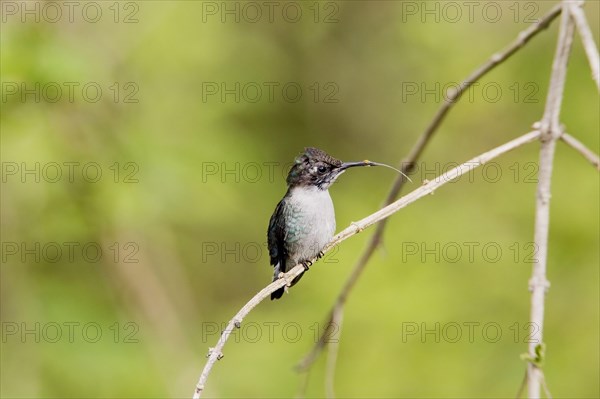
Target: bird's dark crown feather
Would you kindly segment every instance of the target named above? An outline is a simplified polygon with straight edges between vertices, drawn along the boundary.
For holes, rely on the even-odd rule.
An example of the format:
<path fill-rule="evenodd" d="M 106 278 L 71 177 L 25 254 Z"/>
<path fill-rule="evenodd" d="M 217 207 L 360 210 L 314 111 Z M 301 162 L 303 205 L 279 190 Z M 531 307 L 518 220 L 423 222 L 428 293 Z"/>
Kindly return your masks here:
<path fill-rule="evenodd" d="M 301 154 L 296 157 L 295 161 L 290 170 L 287 179 L 288 186 L 315 186 L 326 189 L 335 178 L 338 173 L 339 169 L 342 165 L 341 161 L 333 157 L 321 150 L 313 147 L 307 147 Z"/>
<path fill-rule="evenodd" d="M 341 161 L 331 156 L 325 152 L 317 148 L 313 147 L 306 147 L 303 153 L 299 155 L 296 159 L 296 164 L 298 164 L 306 161 L 306 160 L 314 162 L 324 162 L 331 165 L 335 167 L 339 167 L 342 165 Z"/>

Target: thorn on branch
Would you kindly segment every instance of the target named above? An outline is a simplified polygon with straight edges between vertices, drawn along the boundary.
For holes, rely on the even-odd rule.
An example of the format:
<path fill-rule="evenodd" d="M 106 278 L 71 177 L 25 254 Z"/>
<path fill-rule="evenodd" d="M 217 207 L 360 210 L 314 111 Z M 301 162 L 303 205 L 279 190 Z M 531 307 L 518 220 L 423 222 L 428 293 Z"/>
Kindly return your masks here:
<path fill-rule="evenodd" d="M 208 352 L 206 355 L 206 357 L 211 357 L 213 354 L 215 350 L 215 348 L 208 348 Z M 225 356 L 222 351 L 217 354 L 217 360 L 220 360 L 224 358 Z"/>
<path fill-rule="evenodd" d="M 422 186 L 426 186 L 431 182 L 427 179 L 424 179 L 422 183 Z M 429 195 L 434 195 L 435 191 L 436 190 L 431 189 L 429 192 Z"/>
<path fill-rule="evenodd" d="M 211 357 L 215 350 L 215 348 L 210 346 L 208 352 L 206 356 L 207 358 Z M 225 355 L 221 352 L 220 351 L 217 355 L 217 360 L 221 360 L 224 356 Z"/>
<path fill-rule="evenodd" d="M 454 87 L 451 87 L 447 89 L 446 94 L 446 98 L 450 98 L 452 99 L 456 98 L 459 92 L 459 90 L 458 89 Z"/>
<path fill-rule="evenodd" d="M 359 233 L 363 231 L 365 229 L 359 225 L 359 224 L 355 222 L 351 222 L 350 224 L 356 228 L 356 233 Z"/>
<path fill-rule="evenodd" d="M 284 290 L 287 294 L 287 288 L 291 286 L 292 282 L 292 280 L 287 278 L 286 274 L 282 272 L 281 271 L 278 275 L 278 279 L 284 279 L 286 283 L 286 285 L 284 286 Z"/>
<path fill-rule="evenodd" d="M 545 205 L 549 203 L 551 198 L 551 194 L 549 193 L 537 193 L 537 197 L 541 203 Z"/>
<path fill-rule="evenodd" d="M 550 125 L 547 120 L 542 120 L 542 121 L 535 123 L 539 125 L 540 136 L 540 140 L 542 143 L 547 142 L 552 140 L 552 131 Z"/>
<path fill-rule="evenodd" d="M 535 287 L 540 287 L 544 288 L 545 292 L 549 292 L 548 291 L 551 285 L 549 281 L 544 279 L 544 280 L 534 277 L 529 280 L 529 291 L 531 292 L 533 291 Z"/>

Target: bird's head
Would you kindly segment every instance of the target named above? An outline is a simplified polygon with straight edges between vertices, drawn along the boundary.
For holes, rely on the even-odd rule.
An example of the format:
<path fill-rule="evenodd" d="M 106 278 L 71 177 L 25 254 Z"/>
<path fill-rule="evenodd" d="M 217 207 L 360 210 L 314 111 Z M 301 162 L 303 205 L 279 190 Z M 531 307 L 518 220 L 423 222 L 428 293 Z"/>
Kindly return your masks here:
<path fill-rule="evenodd" d="M 322 190 L 327 190 L 345 170 L 351 167 L 364 166 L 382 166 L 380 164 L 369 161 L 351 162 L 343 162 L 333 157 L 321 150 L 313 147 L 307 147 L 296 159 L 287 177 L 287 182 L 290 187 L 315 187 Z"/>

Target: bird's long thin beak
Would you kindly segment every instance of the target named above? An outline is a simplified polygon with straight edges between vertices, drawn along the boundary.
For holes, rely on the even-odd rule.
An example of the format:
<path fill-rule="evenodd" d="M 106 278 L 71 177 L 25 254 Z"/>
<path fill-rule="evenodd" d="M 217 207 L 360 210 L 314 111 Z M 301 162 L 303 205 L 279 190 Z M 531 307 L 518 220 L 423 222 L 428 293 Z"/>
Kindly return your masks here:
<path fill-rule="evenodd" d="M 401 171 L 389 165 L 381 163 L 379 163 L 367 160 L 363 160 L 365 161 L 351 162 L 345 162 L 341 164 L 340 170 L 343 171 L 347 169 L 352 167 L 371 166 L 380 166 L 389 168 L 394 170 L 406 177 L 408 180 L 412 182 L 412 180 Z"/>
<path fill-rule="evenodd" d="M 377 166 L 376 164 L 371 162 L 367 160 L 363 161 L 355 162 L 345 162 L 341 165 L 340 169 L 343 170 L 347 169 L 351 167 L 368 166 Z"/>

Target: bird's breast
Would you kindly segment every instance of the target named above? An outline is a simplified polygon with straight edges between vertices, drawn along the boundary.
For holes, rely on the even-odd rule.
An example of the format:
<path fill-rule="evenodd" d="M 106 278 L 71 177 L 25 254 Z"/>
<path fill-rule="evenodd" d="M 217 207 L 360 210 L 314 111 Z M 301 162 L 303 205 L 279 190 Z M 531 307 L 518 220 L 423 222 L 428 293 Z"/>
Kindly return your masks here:
<path fill-rule="evenodd" d="M 286 209 L 286 236 L 285 240 L 291 254 L 295 260 L 311 259 L 317 255 L 333 237 L 336 228 L 334 206 L 328 191 L 319 189 L 315 187 L 298 187 L 290 191 Z"/>

